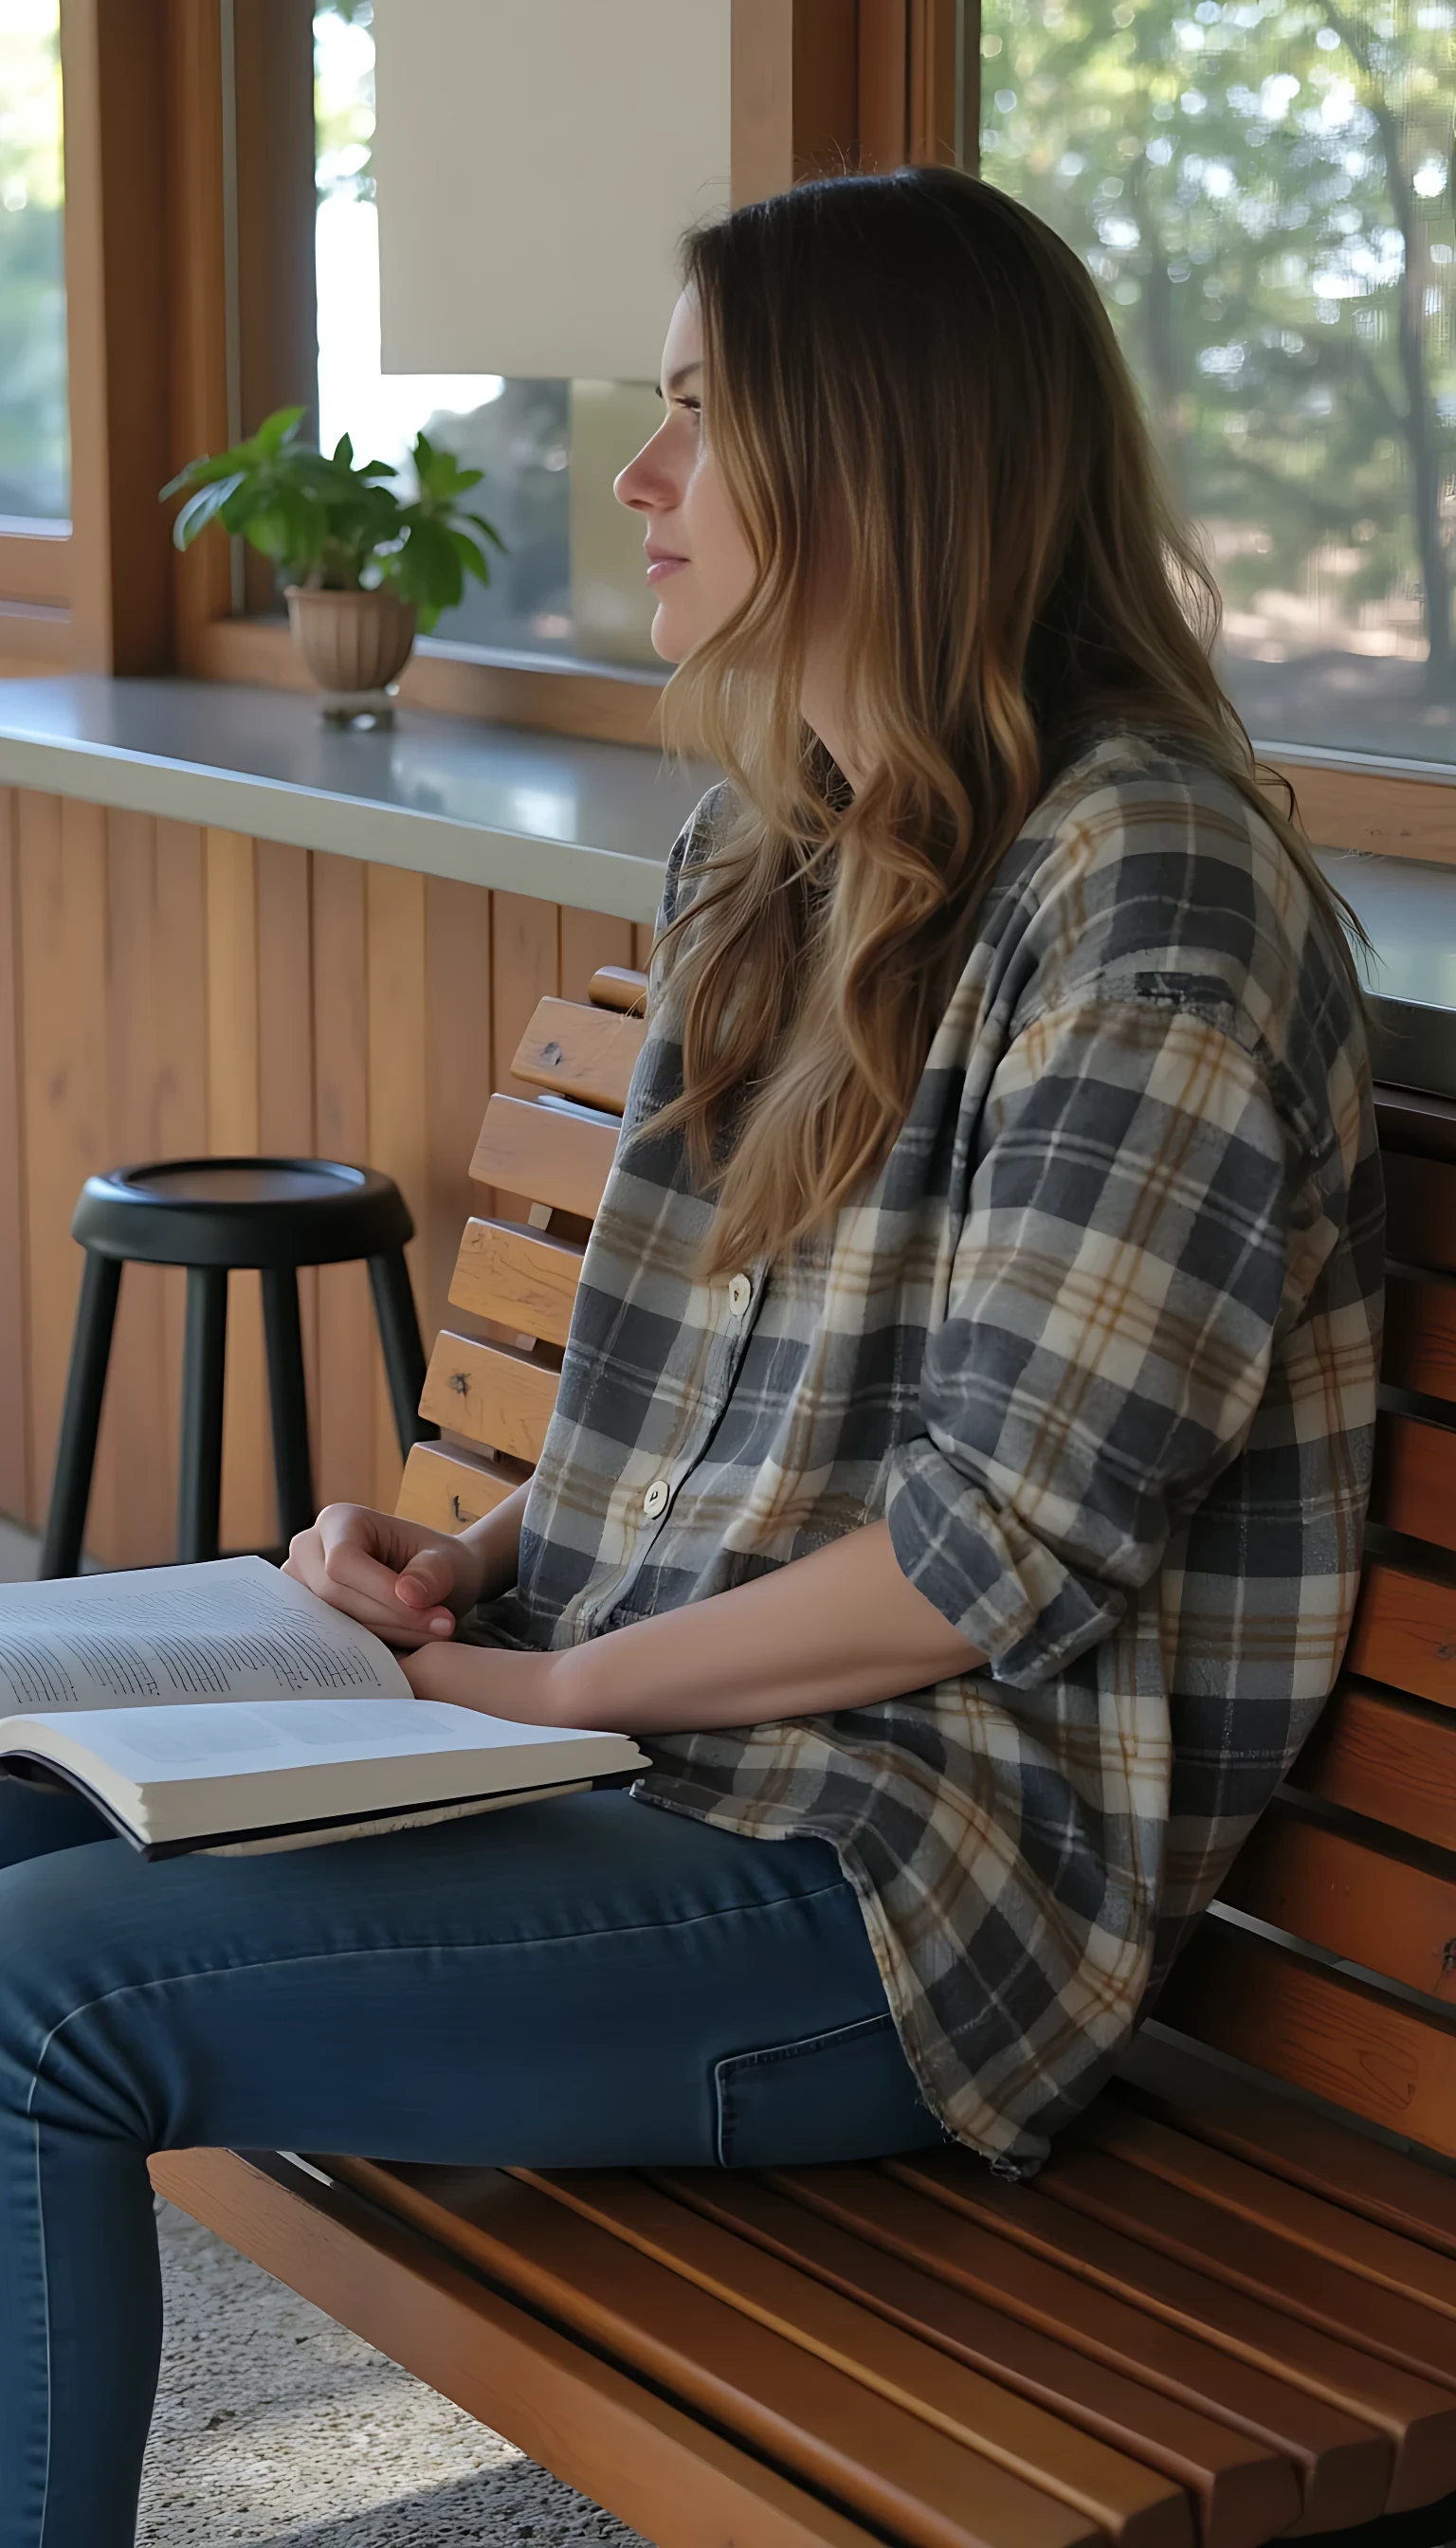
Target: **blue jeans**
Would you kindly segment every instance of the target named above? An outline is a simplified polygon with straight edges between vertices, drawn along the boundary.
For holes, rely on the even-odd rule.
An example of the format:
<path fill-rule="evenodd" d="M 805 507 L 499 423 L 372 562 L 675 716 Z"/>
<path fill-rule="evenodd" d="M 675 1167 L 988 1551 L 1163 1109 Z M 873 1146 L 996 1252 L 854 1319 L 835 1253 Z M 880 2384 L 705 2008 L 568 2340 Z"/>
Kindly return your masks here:
<path fill-rule="evenodd" d="M 131 2548 L 160 2336 L 160 2279 L 145 2156 L 158 2148 L 233 2144 L 463 2163 L 748 2165 L 871 2156 L 940 2139 L 897 2042 L 856 1899 L 827 1844 L 810 1839 L 761 1844 L 602 1790 L 420 1832 L 262 1858 L 144 1863 L 78 1802 L 0 1780 L 0 2548 Z"/>

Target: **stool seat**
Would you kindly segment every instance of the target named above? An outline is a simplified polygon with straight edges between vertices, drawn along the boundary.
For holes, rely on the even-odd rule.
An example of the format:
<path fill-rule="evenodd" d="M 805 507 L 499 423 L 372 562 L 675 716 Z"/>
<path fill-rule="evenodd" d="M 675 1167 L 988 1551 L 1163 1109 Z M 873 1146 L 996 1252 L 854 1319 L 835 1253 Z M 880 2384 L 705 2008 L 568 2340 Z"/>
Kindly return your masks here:
<path fill-rule="evenodd" d="M 424 1360 L 405 1251 L 414 1229 L 407 1203 L 392 1179 L 376 1170 L 320 1158 L 214 1157 L 156 1161 L 89 1176 L 72 1215 L 72 1233 L 86 1253 L 40 1571 L 43 1579 L 77 1573 L 123 1266 L 136 1262 L 186 1268 L 177 1547 L 180 1562 L 198 1562 L 218 1556 L 228 1285 L 231 1271 L 255 1268 L 260 1280 L 279 1525 L 283 1541 L 310 1525 L 315 1509 L 298 1282 L 299 1268 L 359 1260 L 366 1262 L 402 1456 L 438 1429 L 417 1415 Z"/>
<path fill-rule="evenodd" d="M 397 1252 L 413 1233 L 410 1213 L 396 1184 L 378 1171 L 324 1159 L 213 1157 L 127 1166 L 87 1178 L 72 1218 L 72 1236 L 90 1251 L 119 1260 L 217 1268 L 282 1268 L 379 1258 Z"/>

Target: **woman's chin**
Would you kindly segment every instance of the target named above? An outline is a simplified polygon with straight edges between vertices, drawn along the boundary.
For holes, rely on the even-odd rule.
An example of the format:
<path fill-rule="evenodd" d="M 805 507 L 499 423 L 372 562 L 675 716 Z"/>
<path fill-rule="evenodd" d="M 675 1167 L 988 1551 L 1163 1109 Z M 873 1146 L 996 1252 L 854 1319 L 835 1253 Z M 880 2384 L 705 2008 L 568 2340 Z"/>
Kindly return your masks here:
<path fill-rule="evenodd" d="M 675 610 L 670 601 L 659 601 L 649 636 L 656 655 L 673 665 L 682 663 L 700 640 L 701 632 L 687 626 L 684 613 Z"/>

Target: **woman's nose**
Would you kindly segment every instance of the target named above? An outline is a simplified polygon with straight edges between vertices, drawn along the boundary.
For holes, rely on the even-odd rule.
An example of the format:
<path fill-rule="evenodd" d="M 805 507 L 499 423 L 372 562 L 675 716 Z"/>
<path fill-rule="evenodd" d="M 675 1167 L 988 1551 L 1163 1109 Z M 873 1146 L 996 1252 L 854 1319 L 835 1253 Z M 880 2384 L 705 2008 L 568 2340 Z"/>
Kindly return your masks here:
<path fill-rule="evenodd" d="M 665 456 L 660 447 L 661 428 L 615 479 L 613 491 L 618 502 L 629 508 L 648 512 L 671 505 L 679 497 Z"/>

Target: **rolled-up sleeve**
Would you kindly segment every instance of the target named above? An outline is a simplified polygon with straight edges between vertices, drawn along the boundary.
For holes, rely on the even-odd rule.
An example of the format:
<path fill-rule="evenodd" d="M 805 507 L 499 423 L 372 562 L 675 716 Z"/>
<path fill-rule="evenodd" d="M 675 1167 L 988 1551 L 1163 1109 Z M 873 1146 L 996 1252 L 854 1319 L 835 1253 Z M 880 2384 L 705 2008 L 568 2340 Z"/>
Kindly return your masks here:
<path fill-rule="evenodd" d="M 1010 1045 L 990 1087 L 944 1317 L 928 1338 L 921 1385 L 923 1430 L 894 1451 L 885 1511 L 899 1568 L 1008 1684 L 1030 1687 L 1057 1674 L 1111 1631 L 1123 1614 L 1125 1594 L 1150 1579 L 1173 1532 L 1240 1448 L 1263 1392 L 1285 1292 L 1296 1157 L 1257 1061 L 1220 1025 L 1186 1004 L 1134 998 L 1081 1002 L 1040 1019 Z"/>

